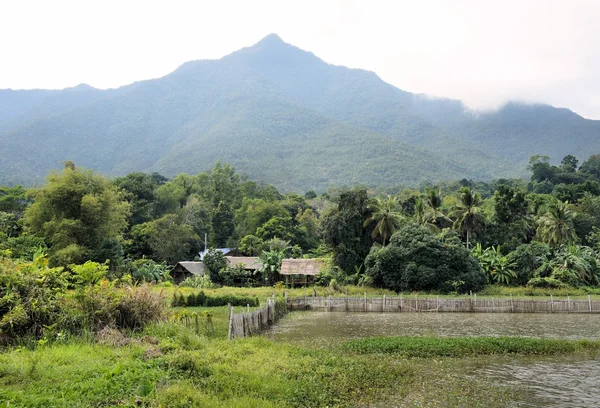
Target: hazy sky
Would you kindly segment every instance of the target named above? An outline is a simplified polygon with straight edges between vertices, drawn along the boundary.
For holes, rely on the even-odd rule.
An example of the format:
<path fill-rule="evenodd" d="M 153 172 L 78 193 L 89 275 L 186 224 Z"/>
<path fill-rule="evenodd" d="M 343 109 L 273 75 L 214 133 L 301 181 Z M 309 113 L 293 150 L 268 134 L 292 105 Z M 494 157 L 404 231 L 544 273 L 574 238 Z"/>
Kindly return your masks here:
<path fill-rule="evenodd" d="M 0 88 L 61 88 L 86 83 L 99 88 L 116 87 L 139 80 L 163 76 L 184 62 L 196 59 L 219 58 L 239 48 L 253 44 L 269 33 L 277 33 L 286 41 L 315 54 L 330 63 L 374 71 L 387 82 L 407 91 L 461 99 L 474 109 L 491 109 L 510 99 L 541 102 L 569 108 L 588 118 L 600 119 L 600 0 L 463 0 L 353 1 L 301 0 L 204 1 L 62 0 L 0 0 Z"/>

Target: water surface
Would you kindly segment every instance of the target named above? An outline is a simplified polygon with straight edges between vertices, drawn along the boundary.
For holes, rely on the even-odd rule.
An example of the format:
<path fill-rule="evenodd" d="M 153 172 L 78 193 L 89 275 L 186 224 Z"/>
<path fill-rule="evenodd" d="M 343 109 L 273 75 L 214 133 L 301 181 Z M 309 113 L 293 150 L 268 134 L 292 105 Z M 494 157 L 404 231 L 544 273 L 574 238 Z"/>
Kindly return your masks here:
<path fill-rule="evenodd" d="M 515 336 L 535 338 L 582 339 L 600 340 L 600 314 L 570 314 L 436 313 L 350 313 L 328 312 L 292 312 L 266 334 L 274 340 L 324 347 L 356 338 L 378 336 L 413 336 L 426 335 L 449 336 Z M 472 374 L 476 379 L 484 376 L 497 385 L 523 387 L 527 390 L 520 401 L 516 401 L 517 407 L 587 407 L 600 406 L 600 356 L 571 356 L 529 357 L 511 356 L 494 360 L 501 361 L 482 368 L 475 368 Z"/>

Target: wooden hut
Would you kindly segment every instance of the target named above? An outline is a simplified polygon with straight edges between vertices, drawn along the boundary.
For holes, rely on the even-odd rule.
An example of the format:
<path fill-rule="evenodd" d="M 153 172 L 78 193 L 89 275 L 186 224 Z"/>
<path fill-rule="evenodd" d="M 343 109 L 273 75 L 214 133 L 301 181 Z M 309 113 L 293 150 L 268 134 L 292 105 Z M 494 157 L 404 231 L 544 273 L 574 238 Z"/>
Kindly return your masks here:
<path fill-rule="evenodd" d="M 225 256 L 226 260 L 233 266 L 241 264 L 244 265 L 244 269 L 251 271 L 256 271 L 261 269 L 262 263 L 258 257 L 254 257 L 232 256 Z"/>
<path fill-rule="evenodd" d="M 294 284 L 307 285 L 313 282 L 315 277 L 325 265 L 322 261 L 314 259 L 284 259 L 282 262 L 280 275 L 285 276 L 286 285 L 294 286 Z"/>
<path fill-rule="evenodd" d="M 189 277 L 198 276 L 204 275 L 207 271 L 205 265 L 201 262 L 193 262 L 180 262 L 175 265 L 171 271 L 171 275 L 175 283 L 179 283 Z"/>

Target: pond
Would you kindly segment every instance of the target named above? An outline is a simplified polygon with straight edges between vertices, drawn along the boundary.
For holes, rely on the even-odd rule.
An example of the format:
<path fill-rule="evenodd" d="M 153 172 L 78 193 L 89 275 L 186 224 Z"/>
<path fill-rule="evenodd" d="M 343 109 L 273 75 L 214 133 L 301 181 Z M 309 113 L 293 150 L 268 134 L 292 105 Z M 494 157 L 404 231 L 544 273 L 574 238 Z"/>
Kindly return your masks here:
<path fill-rule="evenodd" d="M 537 338 L 586 339 L 600 340 L 600 314 L 569 314 L 431 313 L 359 313 L 293 312 L 282 320 L 266 335 L 275 340 L 325 347 L 354 338 L 377 336 L 429 335 L 450 336 L 516 336 Z M 515 385 L 526 388 L 525 400 L 517 402 L 517 406 L 530 407 L 546 407 L 550 406 L 571 407 L 593 406 L 600 402 L 600 358 L 581 356 L 554 356 L 550 357 L 508 357 L 490 366 L 476 369 L 474 376 L 484 375 L 494 383 L 509 386 Z"/>

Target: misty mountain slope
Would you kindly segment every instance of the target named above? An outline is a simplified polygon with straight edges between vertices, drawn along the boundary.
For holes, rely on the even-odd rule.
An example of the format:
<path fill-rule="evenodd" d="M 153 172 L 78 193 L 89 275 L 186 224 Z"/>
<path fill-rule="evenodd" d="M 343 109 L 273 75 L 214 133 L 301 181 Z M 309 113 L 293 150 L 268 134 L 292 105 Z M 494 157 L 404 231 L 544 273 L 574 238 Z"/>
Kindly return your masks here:
<path fill-rule="evenodd" d="M 374 73 L 327 64 L 314 55 L 285 43 L 274 34 L 254 45 L 235 52 L 219 60 L 190 61 L 162 78 L 138 82 L 117 89 L 99 90 L 84 85 L 59 91 L 0 91 L 0 144 L 0 183 L 29 183 L 41 181 L 49 170 L 60 167 L 60 161 L 69 160 L 109 175 L 121 175 L 133 171 L 160 171 L 169 176 L 181 172 L 192 173 L 211 168 L 216 160 L 228 162 L 252 177 L 272 183 L 285 190 L 322 189 L 332 185 L 349 185 L 360 183 L 375 186 L 415 185 L 421 182 L 465 177 L 480 179 L 521 176 L 531 154 L 552 152 L 553 158 L 575 151 L 582 160 L 599 150 L 599 122 L 585 120 L 569 111 L 545 106 L 508 105 L 498 112 L 483 114 L 469 113 L 459 101 L 423 97 L 400 90 L 384 82 Z"/>

